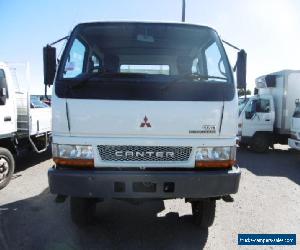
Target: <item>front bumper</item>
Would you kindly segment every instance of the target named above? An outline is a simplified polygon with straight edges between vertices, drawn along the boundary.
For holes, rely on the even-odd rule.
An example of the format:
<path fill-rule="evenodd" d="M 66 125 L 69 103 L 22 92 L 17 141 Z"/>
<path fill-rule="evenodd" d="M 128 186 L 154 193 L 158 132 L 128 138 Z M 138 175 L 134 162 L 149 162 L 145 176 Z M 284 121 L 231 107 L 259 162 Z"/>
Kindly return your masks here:
<path fill-rule="evenodd" d="M 300 140 L 297 140 L 289 138 L 288 141 L 288 145 L 292 148 L 299 150 L 300 150 Z"/>
<path fill-rule="evenodd" d="M 51 193 L 76 197 L 118 198 L 158 198 L 162 199 L 169 198 L 199 198 L 218 197 L 223 195 L 236 193 L 238 190 L 241 172 L 238 166 L 234 166 L 229 170 L 208 170 L 204 171 L 186 170 L 178 170 L 174 171 L 168 170 L 153 170 L 155 171 L 131 170 L 76 170 L 52 168 L 48 170 L 48 178 Z"/>

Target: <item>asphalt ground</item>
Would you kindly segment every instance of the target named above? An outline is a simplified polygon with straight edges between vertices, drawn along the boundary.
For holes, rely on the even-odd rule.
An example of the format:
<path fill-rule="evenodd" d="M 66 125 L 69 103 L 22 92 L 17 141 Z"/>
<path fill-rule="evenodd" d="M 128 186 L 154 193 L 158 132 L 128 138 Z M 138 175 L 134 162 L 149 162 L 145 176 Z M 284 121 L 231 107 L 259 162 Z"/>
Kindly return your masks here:
<path fill-rule="evenodd" d="M 266 154 L 257 154 L 245 149 L 239 149 L 238 156 L 238 163 L 242 169 L 242 176 L 238 193 L 231 197 L 235 198 L 233 203 L 226 203 L 222 200 L 218 201 L 214 225 L 207 230 L 201 230 L 192 223 L 191 206 L 182 199 L 148 202 L 138 205 L 134 205 L 121 201 L 111 200 L 98 204 L 95 222 L 90 226 L 78 229 L 71 221 L 69 213 L 69 201 L 59 204 L 54 202 L 55 196 L 49 193 L 47 177 L 47 170 L 53 164 L 50 153 L 46 152 L 41 155 L 29 154 L 17 159 L 17 169 L 10 184 L 0 192 L 0 250 L 15 249 L 128 249 L 292 249 L 300 249 L 300 152 L 290 150 L 285 146 L 277 146 L 275 150 L 271 150 Z M 270 246 L 260 247 L 238 246 L 237 239 L 239 233 L 297 233 L 298 246 L 288 247 L 281 247 Z"/>

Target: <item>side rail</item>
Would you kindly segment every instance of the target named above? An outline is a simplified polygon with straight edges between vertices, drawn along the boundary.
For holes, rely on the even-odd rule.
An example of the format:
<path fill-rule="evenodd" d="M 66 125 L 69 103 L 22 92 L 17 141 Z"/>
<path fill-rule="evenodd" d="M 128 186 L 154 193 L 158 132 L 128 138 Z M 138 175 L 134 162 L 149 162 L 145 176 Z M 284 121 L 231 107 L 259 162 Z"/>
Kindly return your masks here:
<path fill-rule="evenodd" d="M 45 152 L 49 146 L 51 135 L 51 128 L 47 128 L 43 127 L 40 131 L 41 124 L 40 126 L 40 121 L 36 114 L 34 114 L 34 121 L 31 113 L 30 102 L 30 95 L 27 93 L 17 92 L 17 110 L 18 118 L 17 122 L 18 126 L 18 137 L 23 138 L 27 138 L 35 152 L 40 153 Z M 48 116 L 49 124 L 51 124 L 51 117 Z M 51 113 L 50 111 L 47 113 Z"/>

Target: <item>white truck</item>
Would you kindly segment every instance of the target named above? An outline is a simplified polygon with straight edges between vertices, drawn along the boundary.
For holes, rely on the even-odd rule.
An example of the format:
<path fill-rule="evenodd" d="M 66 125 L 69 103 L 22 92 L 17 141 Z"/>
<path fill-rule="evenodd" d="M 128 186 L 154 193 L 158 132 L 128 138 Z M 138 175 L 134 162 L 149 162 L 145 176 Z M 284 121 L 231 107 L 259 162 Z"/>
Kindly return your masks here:
<path fill-rule="evenodd" d="M 291 131 L 291 123 L 294 111 L 295 101 L 300 98 L 300 71 L 296 70 L 284 70 L 256 78 L 256 92 L 254 96 L 248 97 L 241 97 L 239 101 L 239 111 L 240 109 L 238 128 L 239 126 L 239 135 L 241 138 L 240 145 L 250 145 L 253 150 L 260 153 L 265 152 L 276 143 L 287 144 Z"/>
<path fill-rule="evenodd" d="M 44 48 L 44 74 L 46 86 L 54 84 L 52 96 L 53 126 L 53 138 L 52 151 L 55 164 L 48 172 L 50 190 L 61 202 L 70 197 L 71 219 L 80 226 L 91 221 L 95 210 L 96 202 L 108 199 L 141 200 L 183 198 L 192 204 L 193 217 L 196 223 L 205 228 L 213 224 L 216 200 L 237 192 L 239 184 L 241 172 L 236 163 L 236 142 L 238 111 L 236 86 L 231 68 L 221 41 L 216 31 L 208 27 L 179 23 L 113 22 L 80 23 L 73 29 L 56 70 L 56 49 L 49 45 Z M 242 50 L 238 53 L 237 70 L 238 86 L 245 86 L 246 78 L 246 52 Z"/>
<path fill-rule="evenodd" d="M 8 64 L 0 62 L 0 189 L 4 188 L 9 182 L 14 172 L 15 166 L 14 155 L 17 155 L 22 150 L 30 148 L 39 153 L 45 151 L 49 144 L 49 138 L 51 134 L 51 109 L 41 102 L 37 100 L 30 100 L 28 93 L 20 91 L 14 79 L 15 79 L 13 72 Z"/>
<path fill-rule="evenodd" d="M 300 99 L 297 99 L 295 103 L 296 107 L 294 112 L 293 115 L 291 123 L 291 139 L 290 137 L 288 143 L 290 147 L 295 149 L 300 150 Z"/>

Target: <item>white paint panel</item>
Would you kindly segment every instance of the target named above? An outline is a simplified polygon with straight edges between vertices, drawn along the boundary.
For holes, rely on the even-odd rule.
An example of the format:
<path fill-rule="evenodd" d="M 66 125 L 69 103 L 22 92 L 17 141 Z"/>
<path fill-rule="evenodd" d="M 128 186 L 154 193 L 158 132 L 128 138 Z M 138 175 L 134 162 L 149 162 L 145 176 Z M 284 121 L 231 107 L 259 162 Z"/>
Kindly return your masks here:
<path fill-rule="evenodd" d="M 212 134 L 201 134 L 201 137 L 213 137 L 218 136 L 223 102 L 190 102 L 168 101 L 129 101 L 107 100 L 90 100 L 68 99 L 69 114 L 70 120 L 70 131 L 72 136 L 161 136 L 182 136 L 199 137 L 199 134 L 190 134 L 189 131 L 193 130 L 200 131 L 204 125 L 212 125 L 216 127 L 216 133 Z M 225 109 L 224 124 L 229 123 L 233 126 L 230 120 L 232 117 L 232 110 L 228 111 Z M 145 116 L 147 117 L 151 127 L 140 127 L 144 120 Z"/>
<path fill-rule="evenodd" d="M 295 101 L 298 99 L 300 99 L 300 72 L 293 72 L 289 74 L 288 74 L 287 78 L 288 82 L 287 90 L 286 103 L 286 111 L 285 124 L 284 128 L 287 130 L 290 130 L 291 126 L 291 121 L 295 108 Z"/>

